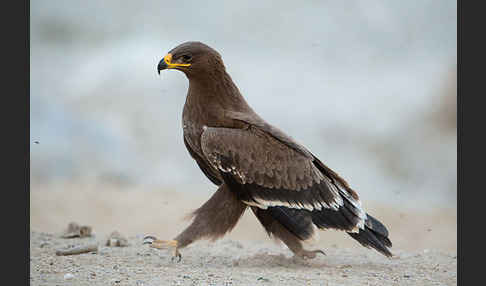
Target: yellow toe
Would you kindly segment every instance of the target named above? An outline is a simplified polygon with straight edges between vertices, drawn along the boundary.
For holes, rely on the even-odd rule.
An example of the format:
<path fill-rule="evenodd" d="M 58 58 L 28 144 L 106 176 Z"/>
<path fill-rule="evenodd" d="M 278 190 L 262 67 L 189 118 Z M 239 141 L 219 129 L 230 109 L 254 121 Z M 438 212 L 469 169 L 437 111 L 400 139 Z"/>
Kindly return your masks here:
<path fill-rule="evenodd" d="M 173 248 L 177 248 L 178 242 L 175 240 L 154 240 L 151 244 L 150 246 L 154 248 L 163 249 Z"/>

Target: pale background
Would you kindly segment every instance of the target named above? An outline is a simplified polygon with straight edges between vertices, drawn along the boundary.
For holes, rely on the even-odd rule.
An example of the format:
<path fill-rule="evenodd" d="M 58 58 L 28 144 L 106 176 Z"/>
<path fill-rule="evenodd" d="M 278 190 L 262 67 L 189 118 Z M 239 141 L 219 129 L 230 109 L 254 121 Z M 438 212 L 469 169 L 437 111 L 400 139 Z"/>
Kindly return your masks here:
<path fill-rule="evenodd" d="M 220 52 L 230 74 L 251 106 L 265 119 L 283 130 L 303 144 L 358 191 L 367 209 L 389 227 L 395 247 L 406 249 L 416 247 L 455 250 L 456 220 L 457 151 L 456 112 L 457 22 L 456 1 L 300 1 L 263 1 L 248 3 L 244 1 L 107 1 L 31 1 L 30 102 L 30 183 L 30 227 L 40 231 L 59 232 L 71 221 L 92 225 L 99 234 L 117 229 L 129 235 L 145 233 L 173 236 L 188 223 L 181 221 L 182 216 L 205 201 L 217 189 L 204 176 L 186 151 L 182 140 L 181 115 L 188 83 L 183 74 L 176 71 L 166 71 L 157 76 L 156 64 L 173 47 L 185 41 L 202 41 Z M 265 234 L 254 218 L 248 214 L 232 235 L 237 238 L 264 239 Z"/>

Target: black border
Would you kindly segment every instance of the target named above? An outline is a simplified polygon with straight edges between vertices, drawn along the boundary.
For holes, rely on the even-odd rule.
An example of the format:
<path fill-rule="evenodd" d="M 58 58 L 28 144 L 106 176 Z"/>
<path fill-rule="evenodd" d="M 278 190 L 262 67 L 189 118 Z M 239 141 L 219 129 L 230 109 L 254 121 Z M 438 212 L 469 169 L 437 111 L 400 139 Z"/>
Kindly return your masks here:
<path fill-rule="evenodd" d="M 9 276 L 5 280 L 7 284 L 29 285 L 30 279 L 30 162 L 30 99 L 29 95 L 30 85 L 30 4 L 29 0 L 17 1 L 5 2 L 2 20 L 2 45 L 5 49 L 2 53 L 2 100 L 3 104 L 2 121 L 3 128 L 2 132 L 3 170 L 1 174 L 2 181 L 1 198 L 2 205 L 1 209 L 2 229 L 1 234 L 3 248 L 2 253 L 6 267 L 4 272 Z M 10 280 L 16 282 L 10 284 Z"/>
<path fill-rule="evenodd" d="M 486 133 L 485 105 L 481 102 L 486 95 L 484 88 L 485 75 L 484 70 L 486 64 L 483 57 L 486 47 L 484 43 L 484 9 L 479 5 L 473 6 L 479 2 L 474 1 L 457 1 L 458 13 L 458 101 L 457 155 L 458 161 L 458 191 L 457 195 L 458 201 L 458 221 L 457 225 L 458 243 L 458 281 L 460 285 L 484 285 L 483 279 L 484 249 L 484 237 L 483 233 L 486 206 L 483 197 L 485 192 L 484 187 L 485 168 L 482 166 L 486 142 L 484 134 Z"/>
<path fill-rule="evenodd" d="M 26 26 L 23 31 L 26 31 L 24 47 L 25 47 L 26 51 L 27 58 L 25 62 L 26 70 L 25 87 L 26 101 L 28 102 L 27 106 L 26 119 L 25 123 L 28 131 L 26 143 L 24 148 L 25 148 L 27 152 L 27 156 L 25 156 L 26 169 L 25 176 L 26 186 L 24 194 L 27 194 L 28 198 L 29 205 L 26 212 L 27 219 L 27 223 L 28 227 L 26 227 L 27 239 L 27 243 L 28 247 L 26 253 L 29 257 L 27 265 L 27 274 L 26 279 L 28 284 L 30 285 L 30 218 L 30 146 L 31 142 L 30 137 L 30 0 L 26 0 L 25 3 L 24 10 L 23 10 L 26 16 Z"/>

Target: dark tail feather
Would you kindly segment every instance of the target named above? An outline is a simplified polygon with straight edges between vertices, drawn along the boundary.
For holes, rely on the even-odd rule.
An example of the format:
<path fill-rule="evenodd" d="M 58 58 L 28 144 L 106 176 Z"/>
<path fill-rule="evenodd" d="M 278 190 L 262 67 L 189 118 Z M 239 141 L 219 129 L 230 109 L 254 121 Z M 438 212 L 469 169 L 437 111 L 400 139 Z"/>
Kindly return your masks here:
<path fill-rule="evenodd" d="M 294 209 L 279 206 L 277 207 L 270 207 L 266 210 L 271 216 L 281 224 L 289 231 L 300 239 L 302 240 L 306 240 L 312 237 L 314 233 L 314 229 L 312 225 L 312 220 L 310 212 L 306 210 Z"/>
<path fill-rule="evenodd" d="M 359 230 L 359 233 L 347 233 L 356 240 L 362 245 L 369 248 L 371 247 L 375 249 L 384 255 L 388 257 L 393 257 L 392 253 L 387 248 L 392 247 L 392 243 L 388 237 L 388 231 L 385 226 L 371 215 L 367 214 L 367 219 L 365 222 L 365 228 Z"/>

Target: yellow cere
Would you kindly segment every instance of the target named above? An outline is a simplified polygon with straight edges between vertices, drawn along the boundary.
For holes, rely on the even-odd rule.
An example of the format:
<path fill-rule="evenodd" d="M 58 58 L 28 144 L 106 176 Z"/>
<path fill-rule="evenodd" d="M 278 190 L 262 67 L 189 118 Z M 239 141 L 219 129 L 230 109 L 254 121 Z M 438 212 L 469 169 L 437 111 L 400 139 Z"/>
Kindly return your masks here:
<path fill-rule="evenodd" d="M 192 64 L 185 64 L 171 63 L 172 58 L 172 54 L 170 53 L 168 53 L 164 58 L 164 62 L 167 64 L 168 68 L 183 67 L 187 67 L 191 65 Z"/>

